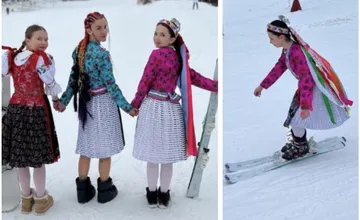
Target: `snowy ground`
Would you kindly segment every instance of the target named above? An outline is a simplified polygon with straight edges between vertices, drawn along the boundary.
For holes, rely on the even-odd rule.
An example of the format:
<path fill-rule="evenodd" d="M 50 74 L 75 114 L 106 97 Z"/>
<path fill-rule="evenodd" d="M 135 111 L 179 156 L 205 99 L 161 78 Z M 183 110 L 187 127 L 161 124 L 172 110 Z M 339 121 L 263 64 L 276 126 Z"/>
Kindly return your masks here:
<path fill-rule="evenodd" d="M 83 36 L 83 21 L 87 13 L 94 11 L 99 11 L 105 14 L 109 22 L 111 38 L 111 50 L 117 82 L 129 102 L 133 98 L 144 67 L 153 48 L 152 38 L 156 23 L 161 19 L 176 17 L 182 24 L 181 32 L 190 50 L 191 56 L 190 65 L 208 78 L 212 78 L 217 57 L 217 8 L 200 3 L 200 11 L 191 11 L 192 3 L 188 1 L 173 1 L 159 2 L 144 6 L 137 6 L 135 0 L 94 0 L 94 1 L 66 3 L 57 2 L 55 8 L 51 7 L 33 12 L 13 13 L 8 16 L 3 12 L 2 33 L 3 45 L 19 47 L 22 41 L 26 27 L 34 23 L 43 25 L 48 31 L 50 45 L 47 51 L 55 57 L 57 70 L 57 80 L 65 89 L 72 64 L 71 55 L 74 48 Z M 172 197 L 172 206 L 169 210 L 149 209 L 146 204 L 145 198 L 146 176 L 146 164 L 135 160 L 132 156 L 133 140 L 136 120 L 122 113 L 126 142 L 126 149 L 120 154 L 113 157 L 111 176 L 119 190 L 119 196 L 112 202 L 101 206 L 94 200 L 85 205 L 78 204 L 76 200 L 75 179 L 77 175 L 77 163 L 78 157 L 75 153 L 78 126 L 77 115 L 73 112 L 72 101 L 65 113 L 54 113 L 56 128 L 58 133 L 61 150 L 61 160 L 56 164 L 47 166 L 47 188 L 55 200 L 55 206 L 44 216 L 39 218 L 32 215 L 21 215 L 18 209 L 11 213 L 2 215 L 3 219 L 125 219 L 217 219 L 217 129 L 214 130 L 210 145 L 210 161 L 204 175 L 199 199 L 187 199 L 185 195 L 193 166 L 194 158 L 190 158 L 185 162 L 174 165 L 174 174 L 171 187 Z M 205 115 L 210 93 L 193 86 L 196 135 L 200 139 L 203 117 Z M 97 161 L 92 161 L 90 176 L 94 183 L 98 175 Z"/>
<path fill-rule="evenodd" d="M 341 128 L 325 131 L 309 131 L 309 135 L 315 135 L 316 141 L 335 135 L 346 136 L 348 145 L 342 150 L 300 162 L 249 180 L 232 185 L 224 184 L 224 219 L 229 220 L 284 220 L 317 220 L 321 219 L 334 220 L 358 220 L 358 14 L 358 4 L 356 0 L 339 1 L 335 0 L 300 0 L 303 11 L 290 13 L 289 0 L 248 1 L 226 0 L 224 6 L 224 163 L 250 159 L 268 155 L 281 148 L 286 140 L 285 135 L 287 131 L 282 126 L 297 83 L 288 70 L 269 90 L 264 90 L 261 98 L 254 97 L 252 93 L 277 61 L 282 51 L 270 45 L 265 26 L 279 15 L 284 14 L 306 42 L 332 63 L 344 85 L 348 95 L 354 102 L 350 119 Z"/>

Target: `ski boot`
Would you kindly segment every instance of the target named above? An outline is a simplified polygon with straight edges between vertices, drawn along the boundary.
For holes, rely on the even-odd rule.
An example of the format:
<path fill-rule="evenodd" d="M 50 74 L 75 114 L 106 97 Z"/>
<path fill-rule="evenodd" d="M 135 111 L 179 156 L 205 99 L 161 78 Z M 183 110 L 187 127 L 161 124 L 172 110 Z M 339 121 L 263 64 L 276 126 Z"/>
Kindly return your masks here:
<path fill-rule="evenodd" d="M 309 153 L 310 147 L 309 149 L 309 144 L 306 137 L 306 130 L 304 136 L 302 137 L 298 137 L 294 136 L 293 132 L 291 131 L 293 139 L 291 142 L 286 143 L 286 144 L 281 150 L 282 154 L 283 152 L 282 158 L 286 160 L 292 160 L 303 156 Z"/>

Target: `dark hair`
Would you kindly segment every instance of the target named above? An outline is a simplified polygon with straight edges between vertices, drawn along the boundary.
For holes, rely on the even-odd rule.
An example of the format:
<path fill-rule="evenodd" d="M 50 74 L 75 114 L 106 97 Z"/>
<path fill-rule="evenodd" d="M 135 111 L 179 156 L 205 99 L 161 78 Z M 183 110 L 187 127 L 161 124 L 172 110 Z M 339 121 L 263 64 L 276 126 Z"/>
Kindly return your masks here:
<path fill-rule="evenodd" d="M 183 42 L 183 40 L 181 36 L 179 34 L 176 39 L 172 45 L 174 47 L 177 54 L 179 58 L 180 62 L 180 68 L 178 73 L 179 75 L 181 74 L 183 62 L 181 52 L 181 46 Z M 174 38 L 175 36 L 175 34 L 173 30 L 167 25 L 163 23 L 161 23 L 157 24 L 166 27 L 168 29 L 170 36 L 170 37 Z"/>
<path fill-rule="evenodd" d="M 35 24 L 30 26 L 26 29 L 25 34 L 25 39 L 30 39 L 32 38 L 34 32 L 42 30 L 45 31 L 47 30 L 43 27 Z M 22 43 L 21 47 L 17 50 L 14 52 L 13 57 L 15 57 L 20 53 L 21 53 L 26 46 L 26 44 L 25 40 Z"/>
<path fill-rule="evenodd" d="M 278 36 L 284 35 L 285 36 L 287 40 L 294 40 L 297 44 L 298 42 L 298 41 L 296 37 L 292 34 L 291 33 L 289 28 L 287 24 L 284 22 L 280 20 L 275 20 L 270 23 L 270 24 L 277 27 L 284 28 L 288 29 L 289 31 L 289 33 L 288 34 L 284 34 L 273 31 L 268 29 L 267 31 L 270 32 L 275 35 Z"/>
<path fill-rule="evenodd" d="M 92 24 L 96 21 L 104 18 L 106 19 L 104 15 L 98 12 L 94 12 L 88 14 L 84 21 L 84 26 L 85 34 L 83 39 L 81 40 L 76 48 L 75 53 L 74 63 L 72 67 L 73 74 L 72 75 L 72 82 L 71 86 L 73 90 L 74 98 L 74 106 L 75 112 L 78 110 L 78 116 L 79 120 L 83 122 L 83 128 L 84 130 L 87 119 L 87 115 L 92 116 L 87 109 L 87 104 L 91 99 L 91 95 L 89 92 L 90 88 L 89 77 L 85 72 L 85 54 L 87 46 L 89 42 L 89 35 L 86 30 L 86 29 L 90 28 Z M 79 92 L 79 110 L 77 107 L 77 95 Z"/>

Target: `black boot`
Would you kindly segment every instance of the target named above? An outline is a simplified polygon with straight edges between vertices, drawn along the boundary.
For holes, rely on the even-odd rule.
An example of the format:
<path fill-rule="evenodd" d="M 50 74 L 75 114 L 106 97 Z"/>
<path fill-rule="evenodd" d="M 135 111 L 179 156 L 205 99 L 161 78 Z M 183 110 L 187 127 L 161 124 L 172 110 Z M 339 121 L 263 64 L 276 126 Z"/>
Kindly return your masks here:
<path fill-rule="evenodd" d="M 152 208 L 153 208 L 157 207 L 158 203 L 158 192 L 157 190 L 153 191 L 150 191 L 148 187 L 146 187 L 146 195 L 149 207 Z"/>
<path fill-rule="evenodd" d="M 287 143 L 282 147 L 281 152 L 284 153 L 290 149 L 294 144 L 294 141 L 292 141 Z"/>
<path fill-rule="evenodd" d="M 99 177 L 97 180 L 98 186 L 97 191 L 98 189 L 98 202 L 100 203 L 104 203 L 108 202 L 112 200 L 117 196 L 118 192 L 118 191 L 115 185 L 113 184 L 112 179 L 110 176 L 107 181 L 103 182 L 101 181 Z"/>
<path fill-rule="evenodd" d="M 168 207 L 170 199 L 170 190 L 168 190 L 168 191 L 164 193 L 163 191 L 162 193 L 160 187 L 158 190 L 158 191 L 159 208 L 167 209 L 166 208 Z"/>
<path fill-rule="evenodd" d="M 295 136 L 292 130 L 291 131 L 292 140 L 290 142 L 286 143 L 284 147 L 282 147 L 281 152 L 284 153 L 289 150 L 289 149 L 293 147 L 294 143 L 295 145 L 300 143 L 304 141 L 306 141 L 306 135 L 307 133 L 305 129 L 305 133 L 304 136 L 300 138 Z M 297 141 L 297 143 L 294 142 Z"/>
<path fill-rule="evenodd" d="M 90 178 L 88 176 L 85 180 L 81 180 L 78 178 L 80 177 L 76 178 L 77 192 L 77 199 L 79 203 L 86 203 L 93 199 L 96 193 L 95 187 L 91 184 Z"/>
<path fill-rule="evenodd" d="M 304 137 L 295 137 L 292 132 L 293 137 L 293 141 L 290 143 L 286 143 L 288 144 L 284 146 L 282 150 L 283 153 L 282 158 L 286 160 L 290 160 L 298 158 L 303 156 L 309 153 L 309 144 L 306 137 L 306 130 L 305 133 L 303 136 Z M 286 147 L 288 149 L 283 149 Z"/>
<path fill-rule="evenodd" d="M 284 153 L 293 146 L 294 142 L 294 141 L 296 137 L 294 134 L 292 129 L 290 130 L 291 134 L 292 140 L 287 143 L 286 143 L 284 147 L 282 147 L 281 152 Z M 305 131 L 305 137 L 306 135 L 306 129 Z"/>

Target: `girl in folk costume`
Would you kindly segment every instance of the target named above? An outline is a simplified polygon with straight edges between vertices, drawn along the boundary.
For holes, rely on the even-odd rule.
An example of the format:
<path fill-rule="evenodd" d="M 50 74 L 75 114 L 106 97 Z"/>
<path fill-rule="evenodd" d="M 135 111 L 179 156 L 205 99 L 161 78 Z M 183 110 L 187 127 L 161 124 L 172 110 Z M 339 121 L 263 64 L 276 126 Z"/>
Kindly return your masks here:
<path fill-rule="evenodd" d="M 114 199 L 118 193 L 117 189 L 113 183 L 112 179 L 109 175 L 111 166 L 111 156 L 121 152 L 125 144 L 119 107 L 132 116 L 136 115 L 137 111 L 127 102 L 115 81 L 109 52 L 102 47 L 100 43 L 106 41 L 108 32 L 107 20 L 104 15 L 96 12 L 87 15 L 84 22 L 85 30 L 85 37 L 80 42 L 73 52 L 72 57 L 74 62 L 67 87 L 60 100 L 59 109 L 61 111 L 65 110 L 65 106 L 68 105 L 73 95 L 75 111 L 77 111 L 77 95 L 79 95 L 79 103 L 78 116 L 80 121 L 79 126 L 76 153 L 80 154 L 78 171 L 80 176 L 76 178 L 77 192 L 77 198 L 79 203 L 85 203 L 90 201 L 95 195 L 95 188 L 92 184 L 88 175 L 91 158 L 99 158 L 99 172 L 100 176 L 97 180 L 97 188 L 98 194 L 97 199 L 99 203 L 105 203 Z"/>
<path fill-rule="evenodd" d="M 347 96 L 338 77 L 328 61 L 323 58 L 305 43 L 300 37 L 295 30 L 287 25 L 288 21 L 284 16 L 279 16 L 280 20 L 276 20 L 267 25 L 267 32 L 271 42 L 274 46 L 283 48 L 280 58 L 275 66 L 261 83 L 260 86 L 255 89 L 254 94 L 259 97 L 263 88 L 268 89 L 288 68 L 298 81 L 298 87 L 293 98 L 287 117 L 284 123 L 285 128 L 291 126 L 292 141 L 286 144 L 281 150 L 283 154 L 282 158 L 286 160 L 291 160 L 303 156 L 309 152 L 309 145 L 306 136 L 306 129 L 322 130 L 334 128 L 343 124 L 349 117 L 349 107 L 352 103 Z"/>
<path fill-rule="evenodd" d="M 60 157 L 59 146 L 50 104 L 47 95 L 52 96 L 52 100 L 56 102 L 58 93 L 62 91 L 60 86 L 56 82 L 54 77 L 55 73 L 55 65 L 53 57 L 44 52 L 48 46 L 48 36 L 46 31 L 43 27 L 36 25 L 32 25 L 27 28 L 25 32 L 25 39 L 18 50 L 13 48 L 3 46 L 2 49 L 7 49 L 8 51 L 2 55 L 2 76 L 4 77 L 8 75 L 13 77 L 15 91 L 10 100 L 8 108 L 6 113 L 3 117 L 2 132 L 2 164 L 16 167 L 18 171 L 18 176 L 21 188 L 22 206 L 21 211 L 24 213 L 30 213 L 34 207 L 36 214 L 43 214 L 54 204 L 53 197 L 49 195 L 46 189 L 46 175 L 45 164 L 51 164 L 57 161 Z M 35 190 L 30 187 L 30 167 L 34 168 L 33 178 L 35 186 Z"/>
<path fill-rule="evenodd" d="M 217 92 L 218 88 L 218 82 L 204 77 L 194 70 L 190 68 L 188 63 L 189 55 L 188 51 L 180 34 L 180 24 L 176 19 L 168 20 L 163 19 L 159 22 L 156 27 L 153 40 L 155 45 L 158 49 L 153 50 L 146 65 L 143 75 L 140 81 L 136 95 L 132 102 L 132 106 L 139 109 L 139 114 L 136 129 L 133 153 L 134 158 L 147 162 L 147 177 L 148 187 L 146 187 L 146 194 L 148 203 L 150 207 L 156 207 L 167 208 L 170 199 L 169 188 L 172 176 L 173 168 L 173 163 L 186 160 L 188 155 L 197 155 L 197 151 L 194 131 L 192 105 L 191 84 L 210 91 Z M 181 90 L 182 98 L 174 92 L 178 83 Z M 157 190 L 157 184 L 159 176 L 159 164 L 161 164 L 160 181 L 160 186 Z M 182 99 L 182 106 L 178 103 Z"/>

